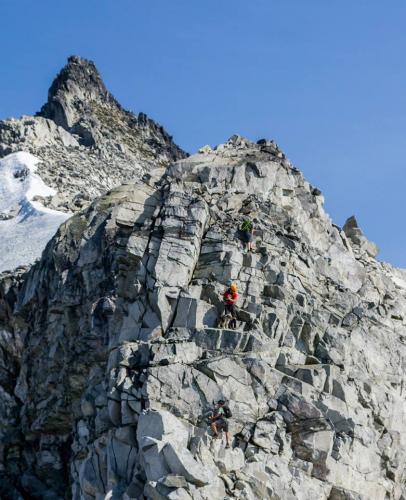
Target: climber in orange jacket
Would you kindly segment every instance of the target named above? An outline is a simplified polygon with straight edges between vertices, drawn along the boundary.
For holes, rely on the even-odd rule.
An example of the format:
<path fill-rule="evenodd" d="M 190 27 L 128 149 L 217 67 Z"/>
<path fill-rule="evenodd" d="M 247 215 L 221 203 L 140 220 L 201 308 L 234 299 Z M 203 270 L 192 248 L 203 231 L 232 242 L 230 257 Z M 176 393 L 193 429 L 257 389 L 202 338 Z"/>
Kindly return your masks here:
<path fill-rule="evenodd" d="M 236 328 L 236 317 L 237 317 L 235 305 L 238 299 L 238 288 L 236 284 L 232 283 L 226 291 L 223 296 L 225 307 L 225 314 L 231 316 L 233 320 L 229 323 L 231 328 Z"/>

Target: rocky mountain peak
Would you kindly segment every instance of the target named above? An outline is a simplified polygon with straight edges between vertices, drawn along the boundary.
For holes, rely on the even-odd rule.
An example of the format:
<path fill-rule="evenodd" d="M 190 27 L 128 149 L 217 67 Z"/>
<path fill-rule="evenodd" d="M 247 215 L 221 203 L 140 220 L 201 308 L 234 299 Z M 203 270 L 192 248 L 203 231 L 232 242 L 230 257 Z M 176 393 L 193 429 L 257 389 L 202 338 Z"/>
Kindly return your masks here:
<path fill-rule="evenodd" d="M 24 116 L 18 119 L 0 120 L 0 159 L 12 153 L 25 152 L 32 154 L 38 159 L 38 174 L 48 187 L 55 189 L 55 195 L 43 202 L 51 208 L 64 211 L 75 211 L 88 204 L 95 197 L 124 182 L 133 181 L 156 170 L 158 175 L 172 162 L 185 157 L 186 153 L 173 142 L 172 138 L 162 126 L 143 113 L 137 115 L 124 109 L 107 89 L 94 63 L 81 57 L 71 56 L 50 87 L 47 102 L 36 116 Z"/>
<path fill-rule="evenodd" d="M 89 106 L 92 101 L 98 101 L 111 104 L 118 106 L 117 102 L 108 91 L 95 65 L 92 61 L 76 56 L 70 56 L 67 63 L 57 75 L 49 89 L 48 94 L 48 101 L 42 108 L 39 115 L 52 120 L 58 125 L 69 131 L 89 110 Z"/>

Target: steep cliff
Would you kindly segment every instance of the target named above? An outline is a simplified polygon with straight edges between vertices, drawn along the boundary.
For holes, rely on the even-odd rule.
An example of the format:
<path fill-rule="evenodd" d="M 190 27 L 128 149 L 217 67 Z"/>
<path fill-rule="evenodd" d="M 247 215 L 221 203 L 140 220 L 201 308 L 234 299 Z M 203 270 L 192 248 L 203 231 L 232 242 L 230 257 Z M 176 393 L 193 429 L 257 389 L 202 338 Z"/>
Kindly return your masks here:
<path fill-rule="evenodd" d="M 354 237 L 354 223 L 348 223 L 347 234 L 331 222 L 322 207 L 323 198 L 289 162 L 273 142 L 261 141 L 255 144 L 235 135 L 225 144 L 171 164 L 158 182 L 151 177 L 116 188 L 64 223 L 46 249 L 40 262 L 16 283 L 7 275 L 0 291 L 0 324 L 7 346 L 16 345 L 14 369 L 1 379 L 2 452 L 0 469 L 4 498 L 151 499 L 279 499 L 374 500 L 405 499 L 406 432 L 405 369 L 406 272 L 376 261 L 365 237 Z M 233 415 L 230 421 L 232 447 L 226 450 L 224 440 L 214 440 L 203 415 L 219 397 L 227 400 Z M 232 280 L 239 285 L 237 330 L 218 328 L 223 292 Z M 245 216 L 255 218 L 254 252 L 246 254 L 237 230 Z M 42 112 L 51 116 L 61 113 L 59 104 Z M 75 121 L 74 111 L 68 117 L 62 125 L 69 128 Z"/>

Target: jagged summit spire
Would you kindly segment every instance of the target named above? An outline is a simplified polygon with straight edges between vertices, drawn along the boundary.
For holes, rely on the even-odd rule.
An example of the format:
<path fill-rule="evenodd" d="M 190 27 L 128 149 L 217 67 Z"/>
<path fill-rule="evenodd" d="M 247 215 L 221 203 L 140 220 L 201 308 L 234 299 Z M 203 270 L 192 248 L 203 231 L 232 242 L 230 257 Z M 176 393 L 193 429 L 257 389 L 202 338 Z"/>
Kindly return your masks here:
<path fill-rule="evenodd" d="M 72 85 L 76 84 L 80 87 L 81 91 L 87 93 L 91 96 L 109 100 L 113 98 L 107 90 L 97 69 L 93 61 L 77 56 L 70 56 L 67 63 L 54 80 L 49 90 L 48 97 L 49 101 L 56 98 L 62 93 L 72 91 Z"/>
<path fill-rule="evenodd" d="M 107 142 L 112 142 L 115 150 L 120 143 L 119 148 L 138 152 L 140 141 L 144 143 L 148 142 L 148 147 L 153 149 L 158 154 L 168 155 L 172 161 L 184 157 L 185 153 L 173 143 L 172 137 L 168 135 L 164 128 L 149 118 L 143 113 L 136 115 L 124 109 L 107 89 L 95 65 L 92 61 L 76 56 L 70 56 L 67 63 L 55 78 L 48 92 L 48 101 L 37 115 L 49 119 L 75 136 L 81 146 L 105 148 Z"/>
<path fill-rule="evenodd" d="M 84 115 L 89 113 L 89 103 L 93 101 L 98 101 L 118 105 L 118 104 L 106 88 L 102 79 L 95 65 L 92 61 L 76 56 L 70 56 L 67 63 L 55 78 L 48 92 L 48 101 L 42 108 L 39 115 L 43 116 L 52 120 L 59 125 L 68 130 L 70 130 Z"/>

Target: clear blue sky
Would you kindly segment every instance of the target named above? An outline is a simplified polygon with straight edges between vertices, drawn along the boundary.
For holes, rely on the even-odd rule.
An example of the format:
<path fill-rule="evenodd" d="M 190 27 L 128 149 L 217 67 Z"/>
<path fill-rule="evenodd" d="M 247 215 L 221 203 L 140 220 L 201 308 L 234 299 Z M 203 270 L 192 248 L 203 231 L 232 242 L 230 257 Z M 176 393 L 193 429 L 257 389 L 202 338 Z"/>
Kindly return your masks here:
<path fill-rule="evenodd" d="M 342 225 L 348 216 L 355 214 L 368 237 L 381 247 L 380 258 L 406 268 L 406 224 L 405 213 L 406 170 L 406 0 L 305 0 L 0 0 L 1 42 L 0 117 L 18 116 L 39 111 L 53 77 L 72 53 L 95 61 L 109 89 L 125 107 L 136 112 L 143 111 L 164 125 L 182 147 L 192 153 L 205 144 L 217 145 L 236 132 L 254 140 L 264 137 L 274 138 L 307 179 L 322 190 L 326 198 L 326 207 L 335 222 Z"/>

